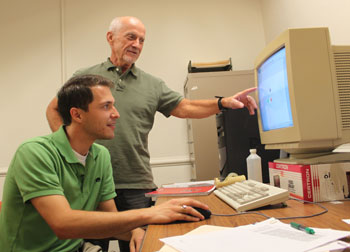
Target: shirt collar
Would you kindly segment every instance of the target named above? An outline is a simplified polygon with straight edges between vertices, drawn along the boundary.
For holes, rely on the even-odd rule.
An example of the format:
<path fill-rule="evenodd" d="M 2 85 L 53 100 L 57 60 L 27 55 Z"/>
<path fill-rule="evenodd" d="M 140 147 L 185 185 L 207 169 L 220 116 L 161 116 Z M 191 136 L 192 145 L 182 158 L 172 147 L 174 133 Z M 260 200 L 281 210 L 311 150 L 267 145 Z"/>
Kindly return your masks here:
<path fill-rule="evenodd" d="M 52 139 L 54 144 L 57 148 L 58 150 L 68 163 L 79 163 L 79 161 L 74 153 L 67 136 L 65 130 L 64 126 L 61 126 L 57 131 L 52 134 Z M 90 148 L 88 156 L 89 155 L 91 155 L 93 159 L 97 158 L 98 150 L 93 144 Z"/>
<path fill-rule="evenodd" d="M 125 74 L 129 74 L 130 72 L 136 79 L 139 75 L 139 69 L 135 66 L 135 62 L 131 67 L 131 68 L 126 71 Z M 117 68 L 118 67 L 114 65 L 110 60 L 110 58 L 109 57 L 105 63 L 105 64 L 107 71 L 109 71 Z"/>

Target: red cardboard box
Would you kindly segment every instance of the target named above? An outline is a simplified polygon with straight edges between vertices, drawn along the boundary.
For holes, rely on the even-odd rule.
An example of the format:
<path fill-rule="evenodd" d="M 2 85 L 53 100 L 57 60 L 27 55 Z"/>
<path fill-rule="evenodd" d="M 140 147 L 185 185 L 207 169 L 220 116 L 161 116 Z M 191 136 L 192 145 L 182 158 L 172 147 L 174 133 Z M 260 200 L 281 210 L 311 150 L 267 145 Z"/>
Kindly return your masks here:
<path fill-rule="evenodd" d="M 269 162 L 269 170 L 270 184 L 282 188 L 287 189 L 292 197 L 312 202 L 318 202 L 336 200 L 341 200 L 349 197 L 350 175 L 350 162 L 342 163 L 307 165 L 290 164 L 282 163 Z"/>

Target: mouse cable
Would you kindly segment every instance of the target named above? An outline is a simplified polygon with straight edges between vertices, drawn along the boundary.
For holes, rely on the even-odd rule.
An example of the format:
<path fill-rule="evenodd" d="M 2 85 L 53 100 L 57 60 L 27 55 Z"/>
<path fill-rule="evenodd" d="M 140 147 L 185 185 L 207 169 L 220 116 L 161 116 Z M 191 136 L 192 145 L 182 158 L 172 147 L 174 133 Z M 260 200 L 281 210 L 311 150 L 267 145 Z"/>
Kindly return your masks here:
<path fill-rule="evenodd" d="M 322 212 L 310 215 L 302 216 L 283 217 L 271 217 L 262 213 L 254 211 L 248 212 L 244 212 L 233 214 L 216 214 L 212 213 L 213 216 L 216 216 L 229 217 L 247 214 L 255 214 L 260 215 L 266 218 L 266 219 L 273 218 L 280 220 L 294 219 L 309 218 L 317 216 L 324 214 L 328 212 L 328 209 L 322 205 L 318 203 L 314 202 L 310 202 L 299 199 L 291 198 L 288 199 L 293 200 L 309 204 L 314 204 L 318 206 L 324 210 Z"/>

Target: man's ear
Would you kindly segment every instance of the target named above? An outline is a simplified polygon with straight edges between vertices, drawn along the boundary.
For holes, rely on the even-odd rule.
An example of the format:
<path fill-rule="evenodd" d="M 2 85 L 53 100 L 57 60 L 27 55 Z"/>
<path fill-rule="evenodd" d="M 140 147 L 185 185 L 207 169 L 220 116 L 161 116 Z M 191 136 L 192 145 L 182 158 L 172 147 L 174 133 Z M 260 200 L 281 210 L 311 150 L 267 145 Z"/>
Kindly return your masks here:
<path fill-rule="evenodd" d="M 80 123 L 82 119 L 82 113 L 81 115 L 82 110 L 78 108 L 72 107 L 70 110 L 70 114 L 73 122 L 74 121 L 75 121 Z"/>
<path fill-rule="evenodd" d="M 113 38 L 113 33 L 110 31 L 108 31 L 106 35 L 107 40 L 110 45 L 111 45 Z"/>

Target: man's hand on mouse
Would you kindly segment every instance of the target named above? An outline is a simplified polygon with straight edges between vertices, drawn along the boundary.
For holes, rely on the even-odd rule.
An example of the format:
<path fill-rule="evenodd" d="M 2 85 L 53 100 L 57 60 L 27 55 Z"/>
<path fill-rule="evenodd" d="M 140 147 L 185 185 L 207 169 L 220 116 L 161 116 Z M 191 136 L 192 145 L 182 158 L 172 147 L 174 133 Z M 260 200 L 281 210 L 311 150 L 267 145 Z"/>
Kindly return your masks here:
<path fill-rule="evenodd" d="M 203 220 L 204 216 L 194 209 L 193 207 L 203 208 L 201 209 L 209 210 L 209 207 L 205 204 L 204 204 L 199 201 L 189 198 L 175 198 L 177 199 L 172 199 L 166 202 L 148 209 L 149 213 L 150 223 L 159 224 L 163 223 L 167 223 L 177 221 L 196 221 Z"/>

